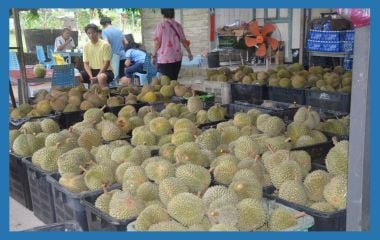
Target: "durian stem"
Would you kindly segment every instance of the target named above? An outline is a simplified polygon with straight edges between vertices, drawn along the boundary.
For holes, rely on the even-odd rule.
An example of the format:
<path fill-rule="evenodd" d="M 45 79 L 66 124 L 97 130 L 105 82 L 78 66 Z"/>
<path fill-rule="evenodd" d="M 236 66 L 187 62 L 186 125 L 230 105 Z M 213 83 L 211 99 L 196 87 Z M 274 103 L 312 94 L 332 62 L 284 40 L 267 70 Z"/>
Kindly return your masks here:
<path fill-rule="evenodd" d="M 103 111 L 107 106 L 108 105 L 104 105 L 101 109 Z"/>
<path fill-rule="evenodd" d="M 290 137 L 286 139 L 285 140 L 284 142 L 291 142 L 291 138 Z"/>
<path fill-rule="evenodd" d="M 79 167 L 83 172 L 87 172 L 87 168 L 86 170 L 81 164 Z"/>
<path fill-rule="evenodd" d="M 332 138 L 333 143 L 335 146 L 338 142 L 338 140 L 336 136 L 335 136 L 333 137 Z"/>
<path fill-rule="evenodd" d="M 260 155 L 256 155 L 255 159 L 253 160 L 256 162 L 260 160 Z"/>
<path fill-rule="evenodd" d="M 275 152 L 272 145 L 271 144 L 267 144 L 267 147 L 271 153 L 274 153 Z"/>
<path fill-rule="evenodd" d="M 108 192 L 107 189 L 106 184 L 102 184 L 102 188 L 104 193 L 106 194 Z"/>
<path fill-rule="evenodd" d="M 59 142 L 55 144 L 55 148 L 58 149 L 62 143 L 60 142 Z"/>
<path fill-rule="evenodd" d="M 296 213 L 295 213 L 294 217 L 297 219 L 306 215 L 306 213 L 304 212 L 298 212 Z"/>

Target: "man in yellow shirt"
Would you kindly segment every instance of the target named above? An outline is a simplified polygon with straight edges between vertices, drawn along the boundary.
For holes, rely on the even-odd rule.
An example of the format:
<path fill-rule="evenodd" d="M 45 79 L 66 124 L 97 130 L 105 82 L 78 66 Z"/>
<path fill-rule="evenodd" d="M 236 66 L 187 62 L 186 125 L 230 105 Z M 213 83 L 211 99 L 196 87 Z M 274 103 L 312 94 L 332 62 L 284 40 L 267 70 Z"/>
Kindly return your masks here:
<path fill-rule="evenodd" d="M 114 76 L 110 63 L 112 56 L 112 51 L 109 43 L 99 38 L 99 31 L 98 27 L 94 24 L 89 24 L 85 27 L 85 31 L 90 41 L 84 46 L 83 53 L 84 71 L 81 72 L 82 82 L 91 84 L 98 83 L 102 87 L 108 86 L 108 84 L 113 80 Z"/>

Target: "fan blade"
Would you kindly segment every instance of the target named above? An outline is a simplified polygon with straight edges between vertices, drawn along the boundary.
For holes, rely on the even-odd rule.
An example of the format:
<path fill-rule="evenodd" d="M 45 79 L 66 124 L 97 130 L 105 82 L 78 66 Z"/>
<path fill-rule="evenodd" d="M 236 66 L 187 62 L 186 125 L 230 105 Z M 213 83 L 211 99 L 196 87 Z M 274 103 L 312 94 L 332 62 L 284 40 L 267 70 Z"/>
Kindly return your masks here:
<path fill-rule="evenodd" d="M 244 38 L 246 46 L 248 47 L 252 47 L 257 45 L 257 42 L 255 38 L 245 36 L 247 37 Z"/>
<path fill-rule="evenodd" d="M 274 24 L 268 23 L 266 24 L 265 24 L 262 30 L 262 34 L 263 36 L 267 36 L 270 32 L 271 33 L 276 30 L 276 26 Z"/>
<path fill-rule="evenodd" d="M 266 39 L 267 43 L 271 46 L 272 50 L 276 50 L 279 46 L 279 44 L 278 40 L 275 39 L 270 37 L 267 37 Z"/>
<path fill-rule="evenodd" d="M 256 50 L 256 56 L 262 57 L 266 56 L 266 49 L 265 44 L 259 44 L 259 48 L 257 49 Z"/>
<path fill-rule="evenodd" d="M 253 37 L 254 36 L 260 35 L 260 31 L 257 21 L 254 21 L 250 22 L 248 27 L 248 31 L 252 33 Z"/>

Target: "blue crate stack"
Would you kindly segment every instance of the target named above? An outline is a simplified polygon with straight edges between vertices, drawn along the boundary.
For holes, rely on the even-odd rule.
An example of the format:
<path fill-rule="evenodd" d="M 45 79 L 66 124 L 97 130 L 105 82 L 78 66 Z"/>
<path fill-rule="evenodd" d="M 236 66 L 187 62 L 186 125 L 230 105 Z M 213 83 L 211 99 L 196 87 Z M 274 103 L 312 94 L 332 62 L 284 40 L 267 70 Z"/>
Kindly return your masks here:
<path fill-rule="evenodd" d="M 308 51 L 331 52 L 348 52 L 352 53 L 354 45 L 354 30 L 338 31 L 331 31 L 330 25 L 326 24 L 319 26 L 314 26 L 314 28 L 309 31 L 307 42 L 306 46 Z M 347 70 L 349 70 L 350 62 L 347 57 Z M 351 59 L 351 66 L 352 64 L 352 57 Z"/>

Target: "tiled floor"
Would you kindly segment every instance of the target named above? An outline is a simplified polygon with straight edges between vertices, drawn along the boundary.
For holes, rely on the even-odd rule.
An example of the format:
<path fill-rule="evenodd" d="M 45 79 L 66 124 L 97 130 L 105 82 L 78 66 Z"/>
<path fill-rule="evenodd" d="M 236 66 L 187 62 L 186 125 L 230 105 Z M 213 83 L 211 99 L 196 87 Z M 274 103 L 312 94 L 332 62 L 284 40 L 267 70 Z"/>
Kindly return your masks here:
<path fill-rule="evenodd" d="M 33 212 L 26 208 L 22 205 L 13 199 L 14 198 L 9 197 L 9 203 L 10 201 L 9 208 L 9 230 L 12 231 L 19 231 L 26 230 L 39 226 L 46 225 L 40 220 L 34 216 Z"/>

